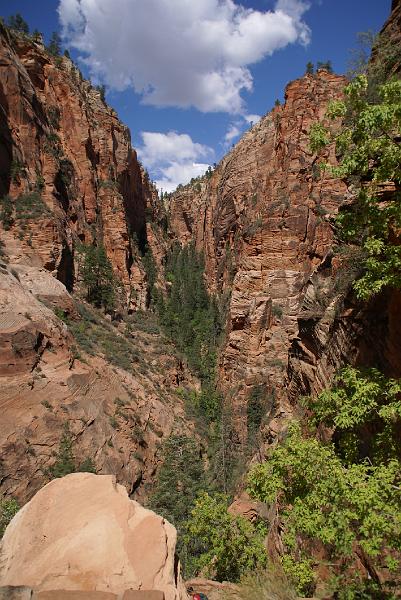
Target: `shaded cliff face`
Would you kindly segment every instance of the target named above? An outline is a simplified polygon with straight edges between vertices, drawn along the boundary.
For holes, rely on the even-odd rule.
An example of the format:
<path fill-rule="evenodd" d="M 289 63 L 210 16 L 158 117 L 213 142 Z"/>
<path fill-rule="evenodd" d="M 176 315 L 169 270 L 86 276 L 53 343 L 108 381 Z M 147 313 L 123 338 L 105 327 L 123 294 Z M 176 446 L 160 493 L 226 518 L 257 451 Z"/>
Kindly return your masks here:
<path fill-rule="evenodd" d="M 276 406 L 276 415 L 286 416 L 292 409 L 286 397 L 286 372 L 291 341 L 298 333 L 298 320 L 306 285 L 311 275 L 325 259 L 333 244 L 333 233 L 329 220 L 347 196 L 347 189 L 344 183 L 329 177 L 319 177 L 317 157 L 310 152 L 308 134 L 312 122 L 322 118 L 329 101 L 341 96 L 345 79 L 320 70 L 316 75 L 308 75 L 290 84 L 286 89 L 285 104 L 276 108 L 249 131 L 223 160 L 199 194 L 188 188 L 174 195 L 170 206 L 171 222 L 175 235 L 184 242 L 192 236 L 205 254 L 207 279 L 211 290 L 228 294 L 232 285 L 227 318 L 226 340 L 221 350 L 219 369 L 220 383 L 224 391 L 230 395 L 239 430 L 245 435 L 247 400 L 254 386 L 264 384 L 270 393 L 272 417 Z M 318 158 L 336 161 L 331 149 L 328 156 Z"/>
<path fill-rule="evenodd" d="M 0 28 L 0 97 L 2 108 L 0 119 L 1 140 L 0 163 L 1 167 L 0 196 L 10 193 L 19 217 L 17 196 L 30 192 L 40 192 L 45 206 L 38 206 L 33 219 L 25 209 L 24 219 L 18 217 L 12 229 L 13 236 L 21 239 L 25 256 L 32 255 L 71 290 L 77 282 L 76 249 L 79 243 L 90 244 L 95 237 L 103 243 L 116 275 L 123 284 L 126 296 L 132 308 L 146 307 L 145 275 L 138 257 L 138 247 L 143 252 L 147 239 L 145 212 L 147 207 L 151 208 L 157 195 L 138 162 L 135 151 L 131 147 L 129 130 L 120 122 L 114 110 L 104 104 L 100 93 L 82 78 L 77 68 L 65 57 L 51 57 L 41 45 Z M 138 242 L 132 243 L 133 234 Z"/>

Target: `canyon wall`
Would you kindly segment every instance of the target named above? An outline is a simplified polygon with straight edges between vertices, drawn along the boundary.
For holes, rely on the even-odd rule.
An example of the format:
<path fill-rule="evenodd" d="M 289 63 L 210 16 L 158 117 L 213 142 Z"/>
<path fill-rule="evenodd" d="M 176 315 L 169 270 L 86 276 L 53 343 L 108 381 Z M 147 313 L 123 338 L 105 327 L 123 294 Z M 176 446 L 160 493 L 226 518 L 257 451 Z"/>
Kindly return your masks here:
<path fill-rule="evenodd" d="M 263 392 L 265 414 L 263 440 L 269 444 L 283 428 L 288 417 L 299 413 L 299 396 L 318 393 L 330 384 L 336 371 L 346 364 L 377 366 L 389 376 L 401 377 L 401 348 L 397 315 L 401 300 L 399 292 L 387 291 L 367 304 L 359 303 L 352 292 L 351 284 L 361 266 L 357 248 L 347 248 L 335 239 L 334 219 L 339 210 L 353 201 L 352 187 L 318 168 L 320 163 L 337 164 L 334 148 L 330 147 L 318 157 L 309 150 L 309 133 L 312 123 L 323 119 L 329 102 L 341 97 L 347 79 L 322 69 L 290 83 L 286 88 L 284 105 L 276 107 L 249 130 L 221 161 L 210 177 L 177 191 L 169 202 L 170 222 L 174 235 L 185 244 L 192 240 L 205 255 L 207 280 L 210 291 L 221 298 L 227 317 L 225 336 L 221 346 L 218 370 L 219 384 L 233 412 L 240 446 L 247 440 L 247 407 L 252 394 Z M 385 46 L 394 49 L 400 45 L 401 2 L 395 1 L 391 15 L 379 36 Z M 394 59 L 389 75 L 399 72 L 399 63 Z M 379 53 L 374 49 L 371 65 L 378 60 Z"/>
<path fill-rule="evenodd" d="M 105 104 L 101 92 L 84 79 L 70 59 L 64 56 L 52 57 L 40 42 L 12 32 L 0 26 L 0 132 L 2 143 L 0 158 L 0 197 L 10 193 L 16 213 L 15 221 L 10 230 L 11 241 L 16 244 L 14 260 L 23 255 L 50 271 L 71 291 L 77 284 L 77 252 L 80 244 L 90 244 L 95 238 L 103 243 L 116 275 L 123 285 L 126 299 L 133 309 L 146 307 L 146 275 L 141 265 L 140 256 L 148 243 L 145 211 L 152 212 L 157 193 L 138 161 L 130 142 L 130 131 L 119 120 L 114 110 Z M 43 203 L 34 200 L 18 201 L 20 195 L 34 192 L 40 193 Z"/>
<path fill-rule="evenodd" d="M 113 475 L 140 499 L 146 496 L 161 458 L 161 443 L 174 431 L 186 431 L 192 426 L 186 421 L 183 403 L 177 392 L 183 380 L 189 388 L 196 384 L 172 346 L 163 339 L 155 322 L 143 312 L 148 306 L 148 280 L 141 258 L 150 246 L 157 263 L 166 253 L 162 228 L 156 224 L 164 218 L 163 207 L 156 204 L 157 194 L 131 148 L 129 131 L 102 99 L 100 92 L 84 80 L 69 58 L 51 56 L 39 41 L 0 26 L 0 198 L 9 197 L 1 201 L 0 248 L 0 403 L 2 414 L 0 429 L 0 491 L 25 503 L 52 476 L 54 464 L 68 468 L 68 452 L 74 456 L 77 468 L 88 461 L 98 473 Z M 95 241 L 103 243 L 122 291 L 122 303 L 132 315 L 132 321 L 115 320 L 85 305 L 78 309 L 76 299 L 84 296 L 78 270 L 82 247 Z M 8 209 L 12 219 L 4 217 Z"/>
<path fill-rule="evenodd" d="M 204 182 L 200 194 L 189 188 L 175 194 L 170 204 L 171 224 L 176 236 L 184 240 L 194 239 L 197 246 L 205 255 L 207 280 L 211 291 L 228 296 L 226 337 L 220 354 L 219 379 L 222 389 L 230 398 L 241 436 L 245 438 L 247 400 L 255 386 L 264 385 L 270 400 L 270 428 L 275 429 L 274 418 L 284 417 L 293 411 L 287 393 L 287 377 L 288 353 L 293 339 L 298 333 L 298 322 L 306 286 L 311 277 L 328 258 L 333 244 L 333 233 L 330 221 L 347 197 L 348 191 L 344 183 L 329 176 L 319 176 L 318 160 L 335 161 L 333 149 L 319 159 L 309 151 L 309 130 L 312 123 L 323 118 L 329 100 L 341 97 L 345 78 L 321 70 L 313 75 L 307 75 L 287 85 L 284 105 L 276 107 L 248 131 L 217 167 L 209 181 Z M 319 299 L 315 298 L 313 303 L 317 311 Z"/>

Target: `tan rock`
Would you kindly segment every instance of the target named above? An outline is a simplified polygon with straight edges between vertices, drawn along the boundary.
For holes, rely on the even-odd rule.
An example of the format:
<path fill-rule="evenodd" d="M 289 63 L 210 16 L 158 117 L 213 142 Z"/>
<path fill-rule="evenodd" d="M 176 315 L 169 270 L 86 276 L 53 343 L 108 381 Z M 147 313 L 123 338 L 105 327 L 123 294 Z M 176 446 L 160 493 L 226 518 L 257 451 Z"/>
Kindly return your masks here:
<path fill-rule="evenodd" d="M 1 543 L 0 576 L 0 585 L 27 585 L 38 591 L 57 590 L 101 591 L 119 594 L 128 589 L 145 590 L 159 590 L 164 592 L 166 600 L 174 600 L 182 597 L 182 592 L 179 565 L 175 564 L 176 529 L 160 516 L 129 499 L 125 488 L 117 484 L 113 476 L 99 476 L 87 473 L 78 473 L 54 480 L 37 493 L 31 501 L 23 507 L 8 526 Z"/>
<path fill-rule="evenodd" d="M 162 591 L 154 590 L 126 590 L 123 595 L 122 600 L 164 600 L 164 594 Z"/>
<path fill-rule="evenodd" d="M 93 592 L 83 591 L 63 590 L 51 590 L 38 592 L 33 593 L 32 600 L 117 600 L 117 595 L 107 592 L 98 592 L 100 591 Z"/>

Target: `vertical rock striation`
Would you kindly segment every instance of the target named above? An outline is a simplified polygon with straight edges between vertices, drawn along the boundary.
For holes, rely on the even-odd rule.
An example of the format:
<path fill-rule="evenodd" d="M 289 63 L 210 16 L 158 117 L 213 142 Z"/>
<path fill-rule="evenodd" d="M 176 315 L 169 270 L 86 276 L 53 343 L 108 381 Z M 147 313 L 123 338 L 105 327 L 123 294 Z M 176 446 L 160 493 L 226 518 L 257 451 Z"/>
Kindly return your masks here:
<path fill-rule="evenodd" d="M 319 177 L 317 157 L 310 152 L 308 135 L 311 123 L 323 117 L 329 100 L 340 98 L 345 81 L 342 77 L 320 70 L 316 75 L 308 75 L 287 85 L 284 105 L 276 108 L 248 131 L 217 167 L 209 183 L 204 184 L 200 194 L 188 189 L 174 195 L 170 206 L 171 224 L 176 236 L 184 241 L 193 238 L 205 254 L 207 279 L 211 290 L 228 295 L 232 286 L 232 291 L 228 306 L 226 339 L 220 355 L 219 373 L 222 389 L 230 395 L 240 434 L 245 440 L 247 400 L 254 386 L 265 385 L 272 400 L 271 417 L 287 415 L 292 409 L 288 401 L 286 372 L 291 339 L 298 334 L 298 321 L 306 285 L 311 276 L 327 258 L 333 244 L 333 234 L 329 219 L 336 213 L 347 195 L 345 183 L 327 176 Z M 332 148 L 324 158 L 336 161 Z"/>

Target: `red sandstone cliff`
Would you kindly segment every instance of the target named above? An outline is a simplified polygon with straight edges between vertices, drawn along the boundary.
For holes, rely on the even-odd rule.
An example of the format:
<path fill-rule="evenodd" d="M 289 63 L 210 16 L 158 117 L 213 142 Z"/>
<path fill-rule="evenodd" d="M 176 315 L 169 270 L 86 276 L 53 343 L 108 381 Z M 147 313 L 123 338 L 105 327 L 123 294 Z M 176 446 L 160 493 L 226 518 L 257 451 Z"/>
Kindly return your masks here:
<path fill-rule="evenodd" d="M 103 242 L 116 275 L 123 283 L 127 299 L 132 308 L 146 306 L 146 290 L 145 275 L 138 257 L 138 244 L 143 251 L 147 240 L 146 209 L 151 210 L 157 194 L 137 160 L 136 153 L 131 147 L 129 130 L 120 122 L 114 110 L 103 102 L 99 91 L 83 80 L 79 71 L 67 57 L 50 57 L 41 44 L 0 27 L 0 129 L 2 144 L 0 155 L 0 197 L 8 192 L 16 204 L 18 195 L 31 191 L 39 191 L 48 210 L 38 210 L 35 219 L 27 217 L 24 224 L 18 218 L 11 230 L 12 237 L 20 239 L 21 253 L 26 256 L 33 256 L 71 290 L 77 282 L 76 251 L 78 242 L 91 243 L 95 237 Z M 138 243 L 132 242 L 134 234 Z"/>
<path fill-rule="evenodd" d="M 312 122 L 322 118 L 329 101 L 340 96 L 345 82 L 344 78 L 320 70 L 316 75 L 308 75 L 287 85 L 284 105 L 276 108 L 249 131 L 222 161 L 200 194 L 188 189 L 174 195 L 170 205 L 171 223 L 176 236 L 184 241 L 193 236 L 198 247 L 205 252 L 207 279 L 211 290 L 226 293 L 232 288 L 228 311 L 226 339 L 220 354 L 219 376 L 222 389 L 232 397 L 232 405 L 243 435 L 246 422 L 246 403 L 253 386 L 264 384 L 275 399 L 278 418 L 293 410 L 288 402 L 286 371 L 291 340 L 298 332 L 298 319 L 308 279 L 325 259 L 333 243 L 332 228 L 329 221 L 346 197 L 347 189 L 344 183 L 329 177 L 319 178 L 317 170 L 317 157 L 310 152 L 308 133 Z M 329 160 L 336 160 L 330 150 Z"/>
<path fill-rule="evenodd" d="M 152 249 L 157 262 L 165 253 L 163 237 L 156 223 L 164 217 L 155 203 L 156 193 L 131 148 L 129 131 L 67 58 L 50 56 L 43 46 L 22 35 L 11 33 L 0 25 L 0 198 L 9 193 L 13 207 L 13 221 L 10 226 L 0 223 L 0 405 L 2 413 L 0 428 L 0 491 L 26 502 L 49 478 L 49 470 L 58 458 L 61 437 L 67 425 L 77 465 L 86 458 L 92 459 L 98 473 L 110 473 L 139 497 L 145 496 L 159 462 L 161 442 L 174 430 L 188 430 L 181 398 L 175 393 L 184 379 L 190 387 L 194 382 L 169 343 L 163 340 L 154 324 L 141 315 L 134 323 L 112 322 L 97 310 L 80 321 L 74 299 L 67 291 L 79 289 L 78 264 L 80 243 L 90 244 L 94 238 L 103 242 L 115 273 L 123 285 L 128 306 L 131 310 L 147 308 L 147 276 L 140 260 L 147 243 Z M 57 315 L 67 312 L 81 335 L 85 349 L 77 349 L 77 343 Z"/>

